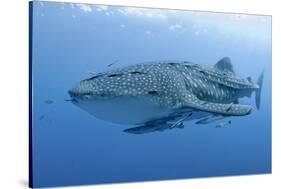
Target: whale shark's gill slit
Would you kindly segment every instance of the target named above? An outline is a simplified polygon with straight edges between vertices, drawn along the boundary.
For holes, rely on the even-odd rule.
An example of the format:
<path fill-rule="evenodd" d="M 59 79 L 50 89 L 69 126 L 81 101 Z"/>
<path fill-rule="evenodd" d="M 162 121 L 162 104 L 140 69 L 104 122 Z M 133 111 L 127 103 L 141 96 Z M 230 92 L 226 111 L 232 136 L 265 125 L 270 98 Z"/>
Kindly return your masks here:
<path fill-rule="evenodd" d="M 174 66 L 178 65 L 178 63 L 171 62 L 167 64 Z"/>
<path fill-rule="evenodd" d="M 208 73 L 202 70 L 199 70 L 199 74 L 200 73 L 204 75 L 208 75 L 206 74 Z"/>
<path fill-rule="evenodd" d="M 96 75 L 87 79 L 85 79 L 85 81 L 89 81 L 100 77 L 104 75 L 102 74 L 98 74 L 100 75 Z"/>
<path fill-rule="evenodd" d="M 129 73 L 133 74 L 144 74 L 144 72 L 136 71 L 134 71 Z"/>
<path fill-rule="evenodd" d="M 160 94 L 156 91 L 149 91 L 148 94 L 153 95 L 158 95 Z"/>
<path fill-rule="evenodd" d="M 111 74 L 107 76 L 109 77 L 116 77 L 124 75 L 120 73 L 116 74 Z"/>

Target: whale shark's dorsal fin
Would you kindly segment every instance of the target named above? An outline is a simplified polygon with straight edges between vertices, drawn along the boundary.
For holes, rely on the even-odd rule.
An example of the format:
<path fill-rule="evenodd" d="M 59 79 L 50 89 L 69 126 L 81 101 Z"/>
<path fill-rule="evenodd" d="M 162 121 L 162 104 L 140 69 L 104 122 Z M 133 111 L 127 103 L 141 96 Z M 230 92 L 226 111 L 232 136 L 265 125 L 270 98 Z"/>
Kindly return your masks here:
<path fill-rule="evenodd" d="M 231 61 L 229 57 L 225 57 L 223 58 L 217 62 L 214 66 L 216 69 L 223 71 L 230 72 L 234 74 L 233 65 L 232 66 Z"/>

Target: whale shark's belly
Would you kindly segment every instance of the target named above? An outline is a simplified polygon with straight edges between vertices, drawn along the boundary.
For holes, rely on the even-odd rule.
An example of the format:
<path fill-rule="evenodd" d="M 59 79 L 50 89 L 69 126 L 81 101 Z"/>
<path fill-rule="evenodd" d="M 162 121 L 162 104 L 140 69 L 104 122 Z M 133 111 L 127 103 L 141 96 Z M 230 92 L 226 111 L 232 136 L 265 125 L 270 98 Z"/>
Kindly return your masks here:
<path fill-rule="evenodd" d="M 89 113 L 97 118 L 114 123 L 121 124 L 138 124 L 147 122 L 147 121 L 167 116 L 171 112 L 172 108 L 166 107 L 161 106 L 151 99 L 151 98 L 144 96 L 140 97 L 116 97 L 111 99 L 103 100 L 95 100 L 87 101 L 83 100 L 74 102 L 73 103 L 80 108 Z"/>

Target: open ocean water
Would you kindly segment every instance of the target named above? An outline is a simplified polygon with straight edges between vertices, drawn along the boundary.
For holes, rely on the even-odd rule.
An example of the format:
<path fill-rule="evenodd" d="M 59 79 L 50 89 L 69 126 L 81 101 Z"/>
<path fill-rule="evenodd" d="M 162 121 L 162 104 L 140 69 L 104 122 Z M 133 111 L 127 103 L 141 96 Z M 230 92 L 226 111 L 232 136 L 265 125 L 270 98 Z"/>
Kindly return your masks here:
<path fill-rule="evenodd" d="M 215 13 L 192 11 L 181 11 L 161 9 L 149 9 L 128 7 L 45 2 L 35 1 L 33 5 L 32 67 L 33 97 L 32 127 L 33 135 L 33 185 L 36 187 L 138 181 L 203 177 L 266 173 L 271 173 L 271 34 L 271 16 Z M 239 103 L 248 103 L 254 106 L 253 112 L 248 116 L 230 118 L 232 123 L 222 128 L 217 128 L 215 123 L 204 125 L 198 125 L 185 121 L 185 129 L 176 129 L 139 135 L 129 134 L 122 131 L 129 126 L 118 125 L 98 119 L 66 101 L 69 97 L 67 91 L 83 78 L 89 77 L 91 73 L 96 73 L 141 62 L 163 60 L 185 60 L 195 63 L 212 65 L 225 56 L 230 57 L 237 75 L 243 78 L 251 76 L 255 82 L 263 69 L 264 76 L 260 110 L 256 110 L 254 97 L 241 99 Z"/>

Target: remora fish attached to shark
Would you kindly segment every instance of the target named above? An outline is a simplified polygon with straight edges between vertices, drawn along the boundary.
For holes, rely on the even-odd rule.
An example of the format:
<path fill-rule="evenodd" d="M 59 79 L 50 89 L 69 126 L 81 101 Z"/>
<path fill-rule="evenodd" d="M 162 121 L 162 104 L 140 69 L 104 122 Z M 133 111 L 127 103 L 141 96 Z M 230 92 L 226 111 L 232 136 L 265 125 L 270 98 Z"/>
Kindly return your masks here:
<path fill-rule="evenodd" d="M 229 58 L 225 56 L 213 66 L 195 64 L 185 61 L 157 61 L 132 65 L 98 74 L 81 81 L 69 91 L 72 103 L 100 119 L 109 121 L 114 123 L 123 124 L 137 125 L 137 127 L 126 129 L 125 132 L 138 134 L 183 127 L 183 121 L 196 120 L 198 124 L 204 124 L 219 120 L 231 116 L 242 116 L 250 114 L 252 110 L 252 105 L 239 104 L 239 98 L 246 97 L 251 97 L 252 92 L 256 92 L 256 105 L 259 110 L 260 104 L 260 99 L 263 76 L 263 71 L 259 77 L 257 83 L 252 82 L 252 78 L 242 79 L 236 76 Z"/>

